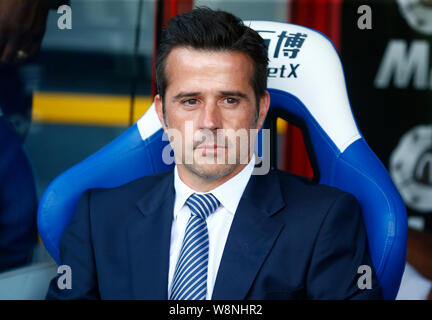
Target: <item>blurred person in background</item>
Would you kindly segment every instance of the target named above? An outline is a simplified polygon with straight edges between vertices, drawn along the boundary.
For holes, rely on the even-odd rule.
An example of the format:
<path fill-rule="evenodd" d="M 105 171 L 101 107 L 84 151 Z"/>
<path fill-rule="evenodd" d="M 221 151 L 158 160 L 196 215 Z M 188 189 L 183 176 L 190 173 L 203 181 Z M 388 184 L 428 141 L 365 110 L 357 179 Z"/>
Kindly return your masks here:
<path fill-rule="evenodd" d="M 397 300 L 432 300 L 432 236 L 429 232 L 408 228 L 407 247 L 407 262 L 399 291 L 398 293 Z"/>
<path fill-rule="evenodd" d="M 33 249 L 37 239 L 36 222 L 37 200 L 34 179 L 30 163 L 22 147 L 31 121 L 32 93 L 25 90 L 24 81 L 19 71 L 21 65 L 30 61 L 39 53 L 46 26 L 49 9 L 56 9 L 60 6 L 69 2 L 65 0 L 0 0 L 0 7 L 0 272 L 26 264 L 31 262 Z"/>

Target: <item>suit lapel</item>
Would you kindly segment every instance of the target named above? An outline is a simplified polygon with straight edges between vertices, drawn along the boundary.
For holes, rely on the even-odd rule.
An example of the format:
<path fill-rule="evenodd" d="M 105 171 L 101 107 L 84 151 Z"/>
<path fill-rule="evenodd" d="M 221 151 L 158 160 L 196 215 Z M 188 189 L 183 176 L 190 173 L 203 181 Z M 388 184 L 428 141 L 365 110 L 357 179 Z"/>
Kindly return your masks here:
<path fill-rule="evenodd" d="M 172 172 L 162 177 L 160 182 L 147 191 L 144 197 L 137 202 L 138 209 L 129 222 L 128 227 L 128 247 L 129 251 L 131 284 L 133 289 L 134 299 L 156 299 L 167 300 L 169 260 L 171 229 L 173 209 L 175 198 L 175 192 L 173 184 L 173 174 Z"/>
<path fill-rule="evenodd" d="M 283 227 L 282 223 L 278 222 L 270 217 L 285 206 L 280 188 L 280 182 L 275 170 L 271 170 L 267 175 L 261 176 L 252 176 L 246 188 L 234 217 L 225 247 L 221 262 L 219 267 L 212 297 L 213 300 L 237 300 L 244 299 L 252 284 L 261 266 L 273 245 Z"/>

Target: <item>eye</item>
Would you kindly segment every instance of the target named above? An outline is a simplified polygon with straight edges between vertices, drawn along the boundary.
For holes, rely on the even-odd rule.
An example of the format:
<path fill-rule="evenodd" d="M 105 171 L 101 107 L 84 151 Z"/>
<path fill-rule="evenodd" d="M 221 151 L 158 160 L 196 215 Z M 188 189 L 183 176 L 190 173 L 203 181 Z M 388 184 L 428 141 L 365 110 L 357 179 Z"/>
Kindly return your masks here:
<path fill-rule="evenodd" d="M 226 97 L 225 99 L 224 97 L 224 102 L 227 104 L 232 105 L 237 103 L 238 101 L 238 99 L 231 97 Z"/>
<path fill-rule="evenodd" d="M 184 100 L 183 99 L 182 104 L 189 106 L 193 106 L 197 105 L 198 101 L 198 99 L 192 98 L 188 99 Z"/>

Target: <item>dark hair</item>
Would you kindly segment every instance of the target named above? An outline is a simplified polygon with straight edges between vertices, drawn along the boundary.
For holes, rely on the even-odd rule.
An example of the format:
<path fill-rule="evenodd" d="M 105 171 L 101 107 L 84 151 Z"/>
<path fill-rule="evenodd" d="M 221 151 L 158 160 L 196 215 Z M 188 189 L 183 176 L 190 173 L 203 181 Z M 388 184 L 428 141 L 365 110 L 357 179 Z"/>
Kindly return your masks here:
<path fill-rule="evenodd" d="M 240 19 L 230 13 L 218 10 L 213 10 L 206 7 L 200 7 L 186 13 L 178 15 L 168 21 L 168 26 L 163 30 L 159 46 L 157 51 L 156 66 L 156 77 L 158 93 L 164 98 L 167 85 L 167 78 L 165 73 L 166 61 L 169 54 L 175 47 L 188 47 L 199 50 L 230 51 L 242 52 L 248 55 L 253 61 L 254 69 L 251 84 L 255 93 L 257 104 L 257 118 L 259 109 L 259 97 L 263 96 L 267 87 L 267 71 L 268 59 L 267 48 L 264 41 L 256 31 L 244 25 Z"/>

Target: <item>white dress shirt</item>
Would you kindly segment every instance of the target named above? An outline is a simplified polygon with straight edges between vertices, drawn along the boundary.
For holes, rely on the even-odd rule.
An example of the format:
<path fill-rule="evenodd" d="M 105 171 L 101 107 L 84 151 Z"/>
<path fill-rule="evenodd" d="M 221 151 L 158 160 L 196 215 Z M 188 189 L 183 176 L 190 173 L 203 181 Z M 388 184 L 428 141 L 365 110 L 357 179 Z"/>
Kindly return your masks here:
<path fill-rule="evenodd" d="M 207 282 L 207 290 L 206 299 L 210 300 L 212 295 L 217 273 L 231 225 L 236 211 L 242 195 L 254 169 L 255 163 L 255 155 L 253 154 L 249 163 L 236 175 L 221 185 L 207 192 L 212 194 L 219 200 L 220 204 L 219 208 L 206 219 L 209 237 L 209 252 Z M 188 187 L 180 178 L 177 170 L 177 166 L 174 167 L 174 185 L 176 194 L 174 206 L 173 219 L 171 234 L 169 270 L 168 289 L 168 297 L 170 297 L 171 285 L 182 245 L 187 224 L 191 214 L 189 208 L 185 203 L 192 193 L 203 194 Z"/>

